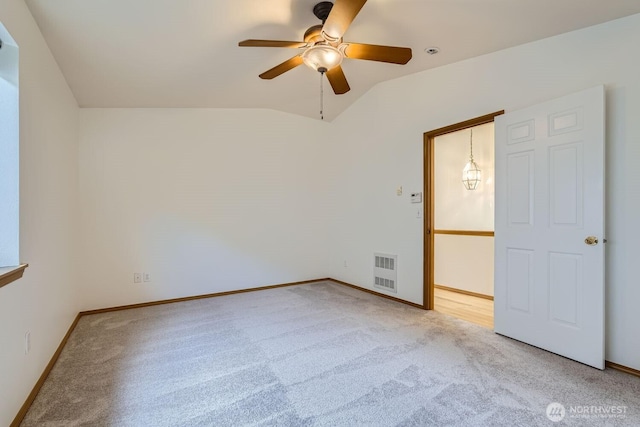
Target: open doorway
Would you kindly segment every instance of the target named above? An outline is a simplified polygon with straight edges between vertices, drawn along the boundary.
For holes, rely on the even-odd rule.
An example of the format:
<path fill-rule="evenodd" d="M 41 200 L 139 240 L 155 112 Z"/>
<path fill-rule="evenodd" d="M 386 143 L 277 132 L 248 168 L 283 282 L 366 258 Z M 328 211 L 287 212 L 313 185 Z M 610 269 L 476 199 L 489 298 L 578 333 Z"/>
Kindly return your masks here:
<path fill-rule="evenodd" d="M 504 112 L 497 112 L 488 115 L 425 133 L 424 138 L 425 168 L 425 237 L 424 259 L 425 307 L 451 315 L 493 329 L 493 289 L 494 187 L 493 183 L 494 167 L 494 117 Z M 480 172 L 479 182 L 463 181 L 463 170 L 472 158 Z M 473 173 L 468 173 L 466 178 L 473 177 Z"/>

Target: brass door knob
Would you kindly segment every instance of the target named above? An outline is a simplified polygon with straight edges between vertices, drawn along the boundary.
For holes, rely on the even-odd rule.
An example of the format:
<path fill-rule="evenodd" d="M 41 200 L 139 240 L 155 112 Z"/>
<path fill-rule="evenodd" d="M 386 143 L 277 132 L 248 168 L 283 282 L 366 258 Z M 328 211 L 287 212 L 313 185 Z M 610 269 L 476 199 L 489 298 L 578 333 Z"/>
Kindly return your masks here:
<path fill-rule="evenodd" d="M 598 244 L 598 238 L 594 236 L 587 236 L 589 237 L 585 238 L 585 244 L 592 246 L 594 246 Z"/>

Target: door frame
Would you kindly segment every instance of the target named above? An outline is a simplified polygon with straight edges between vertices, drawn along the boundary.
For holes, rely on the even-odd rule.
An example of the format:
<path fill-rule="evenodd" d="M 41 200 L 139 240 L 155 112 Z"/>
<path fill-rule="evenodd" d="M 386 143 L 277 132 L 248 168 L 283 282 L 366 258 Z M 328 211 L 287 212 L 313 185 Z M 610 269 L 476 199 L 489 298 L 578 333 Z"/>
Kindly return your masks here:
<path fill-rule="evenodd" d="M 433 185 L 434 181 L 435 159 L 435 138 L 439 136 L 484 124 L 494 122 L 495 117 L 504 114 L 504 110 L 500 110 L 495 112 L 451 125 L 423 133 L 423 146 L 424 158 L 423 179 L 425 196 L 423 200 L 423 219 L 424 223 L 423 232 L 423 307 L 427 310 L 434 310 L 434 250 L 433 217 L 435 198 Z"/>

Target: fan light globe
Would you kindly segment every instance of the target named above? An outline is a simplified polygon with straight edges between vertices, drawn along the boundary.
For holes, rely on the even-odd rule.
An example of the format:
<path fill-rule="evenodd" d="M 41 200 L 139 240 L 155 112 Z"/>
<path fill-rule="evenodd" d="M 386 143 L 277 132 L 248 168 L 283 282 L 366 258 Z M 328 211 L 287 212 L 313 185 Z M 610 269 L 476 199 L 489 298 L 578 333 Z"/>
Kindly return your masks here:
<path fill-rule="evenodd" d="M 343 57 L 342 53 L 335 47 L 328 45 L 314 45 L 316 46 L 309 47 L 302 55 L 303 62 L 315 71 L 317 71 L 322 68 L 329 70 L 341 64 Z"/>

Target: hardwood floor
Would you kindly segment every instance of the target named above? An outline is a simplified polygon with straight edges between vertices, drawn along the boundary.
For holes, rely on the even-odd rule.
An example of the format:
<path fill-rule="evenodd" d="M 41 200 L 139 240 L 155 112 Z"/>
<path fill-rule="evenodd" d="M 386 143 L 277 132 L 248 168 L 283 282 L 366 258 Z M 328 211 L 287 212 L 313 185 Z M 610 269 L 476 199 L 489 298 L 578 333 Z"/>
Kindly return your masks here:
<path fill-rule="evenodd" d="M 493 313 L 494 301 L 473 296 L 458 293 L 436 288 L 434 292 L 435 297 L 434 302 L 435 311 L 450 315 L 488 328 L 493 330 Z"/>

